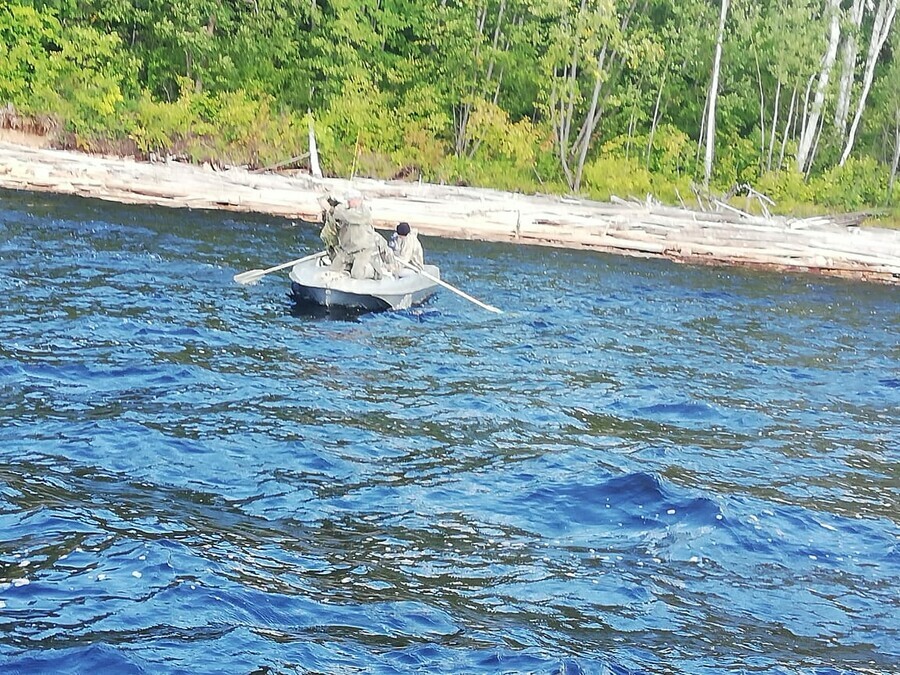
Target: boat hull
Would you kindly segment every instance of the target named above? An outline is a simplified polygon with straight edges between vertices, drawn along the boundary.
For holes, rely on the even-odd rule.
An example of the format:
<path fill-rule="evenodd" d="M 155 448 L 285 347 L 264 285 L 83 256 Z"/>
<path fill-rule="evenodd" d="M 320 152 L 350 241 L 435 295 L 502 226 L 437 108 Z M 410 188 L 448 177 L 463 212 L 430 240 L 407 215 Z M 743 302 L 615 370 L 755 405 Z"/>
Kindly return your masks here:
<path fill-rule="evenodd" d="M 378 280 L 356 280 L 343 273 L 334 272 L 329 266 L 320 264 L 319 259 L 296 264 L 290 272 L 291 293 L 295 300 L 311 302 L 326 307 L 370 311 L 406 309 L 420 304 L 434 294 L 439 284 L 420 273 L 411 273 L 403 277 Z M 425 272 L 439 280 L 440 271 L 435 265 L 425 265 Z"/>

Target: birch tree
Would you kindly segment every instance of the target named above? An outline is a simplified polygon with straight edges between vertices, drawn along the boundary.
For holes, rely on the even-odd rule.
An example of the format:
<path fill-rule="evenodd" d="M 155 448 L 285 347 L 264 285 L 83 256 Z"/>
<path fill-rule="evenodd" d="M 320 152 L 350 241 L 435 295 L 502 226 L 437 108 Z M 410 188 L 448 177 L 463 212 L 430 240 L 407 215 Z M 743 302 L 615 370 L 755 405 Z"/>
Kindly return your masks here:
<path fill-rule="evenodd" d="M 876 64 L 889 35 L 892 24 L 898 9 L 898 0 L 879 0 L 878 6 L 873 24 L 861 91 L 856 110 L 844 147 L 839 163 L 840 167 L 844 165 L 853 149 L 860 123 L 871 87 L 874 76 Z"/>
<path fill-rule="evenodd" d="M 579 189 L 585 156 L 598 121 L 597 112 L 601 88 L 609 75 L 608 64 L 612 39 L 619 26 L 612 0 L 578 0 L 577 9 L 567 0 L 563 0 L 551 6 L 559 24 L 551 31 L 546 58 L 546 67 L 550 75 L 548 109 L 557 156 L 569 187 L 574 190 Z M 588 82 L 592 83 L 590 102 L 585 112 L 584 107 Z M 572 137 L 576 128 L 580 130 L 573 141 Z"/>
<path fill-rule="evenodd" d="M 810 167 L 814 150 L 814 142 L 818 136 L 829 80 L 836 57 L 840 41 L 841 25 L 840 0 L 828 0 L 825 17 L 829 27 L 827 45 L 822 61 L 813 102 L 811 108 L 805 112 L 796 159 L 797 168 L 802 173 L 807 173 Z"/>
<path fill-rule="evenodd" d="M 888 188 L 888 202 L 893 201 L 898 169 L 900 169 L 900 59 L 895 58 L 892 62 L 881 83 L 881 89 L 883 93 L 879 102 L 885 122 L 884 126 L 888 137 L 892 140 L 893 148 L 889 169 L 890 174 Z M 893 54 L 900 54 L 900 31 L 895 31 L 892 46 Z"/>
<path fill-rule="evenodd" d="M 841 135 L 845 134 L 847 119 L 849 114 L 851 97 L 851 90 L 855 80 L 855 73 L 858 50 L 858 38 L 865 7 L 863 0 L 853 0 L 849 15 L 849 25 L 845 36 L 842 53 L 842 68 L 835 113 L 835 126 Z"/>
<path fill-rule="evenodd" d="M 773 75 L 776 81 L 769 150 L 766 162 L 766 170 L 773 168 L 773 159 L 776 134 L 782 112 L 786 113 L 780 127 L 781 141 L 778 161 L 775 167 L 780 170 L 783 164 L 788 141 L 792 139 L 800 106 L 800 99 L 817 66 L 814 54 L 820 41 L 815 20 L 817 11 L 813 0 L 793 0 L 789 2 L 779 3 L 766 18 L 763 29 L 770 37 L 766 45 L 773 61 L 772 65 Z M 788 101 L 786 111 L 779 107 Z"/>
<path fill-rule="evenodd" d="M 712 171 L 715 141 L 716 121 L 716 109 L 724 34 L 727 15 L 731 0 L 721 0 L 721 11 L 712 71 L 706 116 L 706 133 L 704 163 L 704 184 L 708 189 Z"/>
<path fill-rule="evenodd" d="M 637 123 L 649 124 L 645 163 L 648 169 L 656 164 L 653 158 L 661 151 L 665 153 L 671 151 L 671 146 L 664 150 L 662 144 L 670 144 L 672 130 L 696 129 L 697 118 L 702 117 L 707 105 L 706 96 L 713 45 L 706 26 L 717 17 L 718 11 L 707 3 L 674 2 L 666 7 L 666 22 L 647 22 L 643 12 L 636 12 L 627 37 L 630 43 L 636 33 L 643 35 L 647 41 L 641 51 L 639 60 L 633 64 L 633 78 L 637 77 L 637 92 L 643 92 L 643 99 L 634 103 L 643 107 L 634 112 L 635 128 L 633 132 L 638 136 L 643 129 L 637 128 Z M 688 167 L 671 165 L 669 169 L 675 173 Z M 664 137 L 658 139 L 658 132 L 664 126 L 667 130 Z M 622 96 L 616 91 L 616 101 Z M 658 10 L 661 6 L 655 3 L 654 8 Z M 692 137 L 685 132 L 684 138 Z"/>
<path fill-rule="evenodd" d="M 774 132 L 778 121 L 781 87 L 776 82 L 774 94 L 771 93 L 773 73 L 776 63 L 772 40 L 777 38 L 777 33 L 774 29 L 771 10 L 756 1 L 737 0 L 731 8 L 731 28 L 729 32 L 729 54 L 734 55 L 730 60 L 733 82 L 732 90 L 747 91 L 746 99 L 749 112 L 749 84 L 751 79 L 758 98 L 756 122 L 759 133 L 759 150 L 757 165 L 762 171 L 766 164 L 767 148 L 774 144 Z M 774 99 L 771 114 L 771 122 L 769 124 L 767 100 Z M 742 127 L 750 120 L 741 121 Z"/>
<path fill-rule="evenodd" d="M 459 7 L 448 7 L 442 2 L 439 12 L 456 15 L 458 37 L 454 42 L 455 58 L 452 65 L 444 65 L 445 78 L 450 81 L 458 99 L 453 103 L 454 137 L 453 142 L 454 153 L 459 157 L 472 157 L 477 149 L 469 127 L 478 106 L 495 106 L 500 103 L 502 95 L 506 95 L 509 108 L 519 115 L 534 113 L 538 55 L 538 46 L 541 41 L 538 18 L 535 14 L 535 0 L 465 0 Z M 461 31 L 460 17 L 465 17 L 465 26 Z"/>
<path fill-rule="evenodd" d="M 900 106 L 899 104 L 894 112 L 893 148 L 893 155 L 890 166 L 890 173 L 888 189 L 888 200 L 892 202 L 893 198 L 894 187 L 898 170 L 900 166 Z"/>
<path fill-rule="evenodd" d="M 468 75 L 469 93 L 454 108 L 454 145 L 456 156 L 461 156 L 468 151 L 471 140 L 468 133 L 468 124 L 476 101 L 485 95 L 485 90 L 491 86 L 497 49 L 499 44 L 507 6 L 506 0 L 501 0 L 496 7 L 492 7 L 490 2 L 485 0 L 472 7 L 475 11 L 471 18 L 473 22 L 472 45 L 473 58 Z M 499 93 L 499 83 L 497 87 Z"/>

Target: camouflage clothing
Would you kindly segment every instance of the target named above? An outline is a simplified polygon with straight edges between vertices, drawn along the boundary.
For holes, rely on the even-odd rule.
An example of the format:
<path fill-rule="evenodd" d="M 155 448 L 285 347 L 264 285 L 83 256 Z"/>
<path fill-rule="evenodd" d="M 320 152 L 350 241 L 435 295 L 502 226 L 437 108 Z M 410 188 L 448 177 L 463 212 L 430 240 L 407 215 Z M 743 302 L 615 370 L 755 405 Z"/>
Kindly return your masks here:
<path fill-rule="evenodd" d="M 384 276 L 396 275 L 403 267 L 397 261 L 393 252 L 390 248 L 388 243 L 381 234 L 376 233 L 377 262 L 376 267 L 376 271 L 381 273 Z"/>
<path fill-rule="evenodd" d="M 338 225 L 338 239 L 340 248 L 347 254 L 352 256 L 375 246 L 374 238 L 376 234 L 372 224 L 372 219 L 369 211 L 363 204 L 352 208 L 344 204 L 339 204 L 334 208 L 333 217 Z"/>
<path fill-rule="evenodd" d="M 330 257 L 333 258 L 334 252 L 338 245 L 338 226 L 335 220 L 334 215 L 333 207 L 323 211 L 322 218 L 324 224 L 320 234 L 320 238 L 323 242 Z"/>
<path fill-rule="evenodd" d="M 324 226 L 319 236 L 328 248 L 332 268 L 338 271 L 348 272 L 353 279 L 378 279 L 394 274 L 397 266 L 384 238 L 375 231 L 369 210 L 362 204 L 358 203 L 352 207 L 345 203 L 338 203 L 323 214 Z M 352 202 L 357 200 L 346 200 Z"/>

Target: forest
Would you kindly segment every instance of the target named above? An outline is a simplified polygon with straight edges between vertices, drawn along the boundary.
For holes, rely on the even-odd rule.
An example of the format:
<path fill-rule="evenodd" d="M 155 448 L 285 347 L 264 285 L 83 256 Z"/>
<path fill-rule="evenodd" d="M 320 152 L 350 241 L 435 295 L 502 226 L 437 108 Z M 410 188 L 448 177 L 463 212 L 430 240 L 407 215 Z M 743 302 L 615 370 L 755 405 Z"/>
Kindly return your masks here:
<path fill-rule="evenodd" d="M 900 221 L 900 188 L 896 187 L 900 149 L 900 33 L 894 26 L 899 0 L 5 0 L 0 12 L 0 107 L 3 123 L 53 136 L 61 147 L 261 168 L 307 161 L 309 123 L 313 123 L 325 174 L 477 185 L 515 191 L 583 195 L 598 199 L 650 195 L 671 204 L 693 202 L 697 193 L 734 194 L 749 187 L 771 198 L 780 212 L 871 211 L 888 223 Z"/>

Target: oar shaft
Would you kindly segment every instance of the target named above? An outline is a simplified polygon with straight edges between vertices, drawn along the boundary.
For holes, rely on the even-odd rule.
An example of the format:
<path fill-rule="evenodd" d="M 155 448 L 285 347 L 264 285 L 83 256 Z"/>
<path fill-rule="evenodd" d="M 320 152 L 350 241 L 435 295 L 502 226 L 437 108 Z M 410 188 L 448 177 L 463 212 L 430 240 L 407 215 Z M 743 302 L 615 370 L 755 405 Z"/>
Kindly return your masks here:
<path fill-rule="evenodd" d="M 284 269 L 288 267 L 324 256 L 327 253 L 325 251 L 310 255 L 262 270 L 251 270 L 234 275 L 234 281 L 241 284 L 254 283 L 267 274 Z"/>
<path fill-rule="evenodd" d="M 500 314 L 503 313 L 502 310 L 487 304 L 471 296 L 439 278 L 412 264 L 402 260 L 398 260 L 404 266 L 421 274 L 427 278 L 433 281 L 471 302 L 489 311 Z"/>
<path fill-rule="evenodd" d="M 303 262 L 324 256 L 326 253 L 325 251 L 310 255 L 263 270 L 263 274 L 267 274 L 287 268 Z"/>

